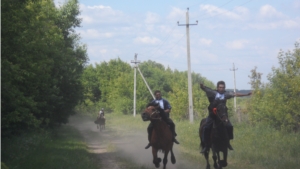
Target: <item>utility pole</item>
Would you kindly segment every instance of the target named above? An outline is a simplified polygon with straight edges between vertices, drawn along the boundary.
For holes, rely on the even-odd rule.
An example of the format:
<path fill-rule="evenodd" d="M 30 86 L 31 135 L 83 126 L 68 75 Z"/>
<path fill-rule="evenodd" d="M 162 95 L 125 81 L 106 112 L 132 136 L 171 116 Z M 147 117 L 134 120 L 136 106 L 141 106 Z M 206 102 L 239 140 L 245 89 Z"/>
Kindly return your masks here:
<path fill-rule="evenodd" d="M 192 86 L 191 71 L 190 54 L 190 48 L 189 31 L 189 26 L 192 25 L 198 25 L 198 21 L 196 21 L 196 24 L 189 24 L 189 12 L 188 14 L 189 8 L 187 8 L 186 17 L 186 24 L 179 24 L 179 20 L 177 23 L 178 23 L 178 26 L 186 26 L 187 45 L 187 54 L 188 70 L 188 89 L 189 105 L 189 117 L 190 123 L 193 123 L 193 108 L 192 91 Z"/>
<path fill-rule="evenodd" d="M 236 82 L 235 71 L 239 69 L 237 67 L 235 70 L 235 66 L 233 62 L 233 69 L 231 69 L 229 70 L 234 72 L 234 93 L 236 93 Z M 237 112 L 236 109 L 237 111 L 236 106 L 236 97 L 234 97 L 234 110 L 236 114 Z"/>
<path fill-rule="evenodd" d="M 134 108 L 133 115 L 135 118 L 136 114 L 136 74 L 137 64 L 141 62 L 137 60 L 137 54 L 135 54 L 134 60 L 131 61 L 131 63 L 134 63 L 134 101 L 133 110 Z"/>

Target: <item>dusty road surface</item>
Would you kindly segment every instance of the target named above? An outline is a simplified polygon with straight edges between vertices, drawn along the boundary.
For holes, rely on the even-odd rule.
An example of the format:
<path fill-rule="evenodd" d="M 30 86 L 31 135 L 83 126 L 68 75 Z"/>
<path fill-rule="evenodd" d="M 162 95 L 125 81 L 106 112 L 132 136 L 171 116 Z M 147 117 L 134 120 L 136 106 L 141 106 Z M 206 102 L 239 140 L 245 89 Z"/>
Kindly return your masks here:
<path fill-rule="evenodd" d="M 151 148 L 145 150 L 144 148 L 148 142 L 147 140 L 146 125 L 145 126 L 145 131 L 127 131 L 120 129 L 107 125 L 105 130 L 100 132 L 97 128 L 92 119 L 88 117 L 76 115 L 71 117 L 68 125 L 72 126 L 80 131 L 86 142 L 91 153 L 95 154 L 95 158 L 99 159 L 99 168 L 104 169 L 141 169 L 156 168 L 152 162 L 152 157 Z M 185 169 L 204 168 L 204 166 L 200 166 L 197 164 L 185 161 L 181 156 L 184 155 L 180 153 L 178 147 L 179 145 L 174 145 L 174 153 L 177 161 L 176 164 L 172 164 L 170 159 L 170 155 L 169 153 L 167 168 L 170 169 Z M 163 154 L 159 152 L 159 157 L 163 158 Z M 160 168 L 162 168 L 162 162 Z"/>

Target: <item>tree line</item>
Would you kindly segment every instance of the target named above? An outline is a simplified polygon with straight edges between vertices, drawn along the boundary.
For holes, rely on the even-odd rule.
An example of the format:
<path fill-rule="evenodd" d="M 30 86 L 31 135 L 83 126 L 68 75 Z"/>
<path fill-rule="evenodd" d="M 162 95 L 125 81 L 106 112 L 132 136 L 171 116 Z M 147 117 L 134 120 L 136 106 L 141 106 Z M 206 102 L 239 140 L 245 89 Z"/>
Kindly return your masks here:
<path fill-rule="evenodd" d="M 252 96 L 244 99 L 239 98 L 238 101 L 242 107 L 242 111 L 248 118 L 247 122 L 252 124 L 261 123 L 280 129 L 290 131 L 295 131 L 300 129 L 300 106 L 299 102 L 300 98 L 300 54 L 299 43 L 296 42 L 294 51 L 280 51 L 278 55 L 279 67 L 273 67 L 271 73 L 267 76 L 269 81 L 265 83 L 261 82 L 262 73 L 258 72 L 256 67 L 250 71 L 249 80 L 253 92 Z M 97 112 L 103 107 L 115 113 L 133 114 L 133 81 L 134 77 L 133 68 L 127 63 L 118 58 L 105 62 L 98 63 L 86 67 L 81 80 L 84 85 L 84 101 L 77 108 L 78 111 L 83 111 L 93 113 Z M 179 120 L 183 120 L 188 118 L 188 109 L 187 72 L 183 71 L 173 70 L 154 61 L 148 60 L 138 65 L 152 90 L 160 90 L 165 98 L 171 103 L 172 109 L 171 118 Z M 216 88 L 215 84 L 199 74 L 192 72 L 194 117 L 199 118 L 207 117 L 207 111 L 208 101 L 204 92 L 199 89 L 199 82 L 203 82 L 207 86 L 213 89 Z M 137 113 L 142 112 L 146 104 L 153 99 L 142 79 L 138 74 L 137 76 Z M 228 101 L 229 114 L 233 117 L 233 105 Z"/>
<path fill-rule="evenodd" d="M 85 68 L 81 81 L 84 86 L 84 101 L 77 108 L 78 111 L 84 111 L 92 113 L 98 112 L 103 106 L 108 111 L 116 113 L 129 114 L 133 114 L 133 97 L 134 75 L 134 70 L 129 63 L 124 62 L 119 58 L 105 62 L 97 63 L 94 65 L 90 65 Z M 171 117 L 177 119 L 183 119 L 187 118 L 188 114 L 187 72 L 185 71 L 171 70 L 168 66 L 166 69 L 162 64 L 149 60 L 138 65 L 141 71 L 152 91 L 159 90 L 162 92 L 163 97 L 170 101 L 172 108 Z M 196 117 L 206 117 L 208 101 L 205 97 L 205 93 L 199 89 L 199 82 L 202 82 L 211 88 L 215 88 L 215 85 L 204 77 L 196 73 L 192 73 L 193 85 L 193 91 L 194 113 Z M 136 109 L 138 113 L 143 111 L 147 103 L 153 100 L 153 99 L 146 86 L 142 78 L 137 71 Z"/>
<path fill-rule="evenodd" d="M 246 107 L 246 111 L 249 115 L 251 123 L 264 123 L 272 126 L 279 129 L 290 131 L 300 131 L 300 63 L 300 53 L 299 42 L 296 42 L 294 50 L 285 52 L 281 50 L 278 55 L 279 67 L 273 67 L 271 72 L 267 76 L 269 82 L 265 83 L 262 83 L 261 80 L 262 73 L 258 72 L 256 67 L 251 71 L 250 78 L 250 83 L 254 91 L 252 98 L 248 102 Z"/>
<path fill-rule="evenodd" d="M 54 1 L 48 0 L 3 0 L 1 3 L 1 20 L 2 24 L 1 33 L 1 98 L 1 134 L 3 135 L 22 132 L 22 129 L 29 129 L 50 126 L 67 122 L 69 115 L 74 114 L 74 108 L 83 97 L 83 87 L 80 80 L 81 75 L 88 59 L 85 46 L 80 43 L 80 37 L 73 29 L 79 27 L 81 21 L 78 17 L 80 13 L 77 0 L 70 0 L 60 7 L 55 7 Z"/>

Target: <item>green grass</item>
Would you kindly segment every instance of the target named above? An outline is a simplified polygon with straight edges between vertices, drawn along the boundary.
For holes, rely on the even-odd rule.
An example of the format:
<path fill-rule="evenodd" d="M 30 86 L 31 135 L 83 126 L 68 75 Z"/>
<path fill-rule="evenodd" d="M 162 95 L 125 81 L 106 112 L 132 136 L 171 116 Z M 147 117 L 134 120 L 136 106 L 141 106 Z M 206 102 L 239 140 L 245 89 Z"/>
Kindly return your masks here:
<path fill-rule="evenodd" d="M 86 144 L 78 131 L 69 126 L 64 126 L 52 132 L 41 132 L 21 135 L 9 138 L 2 138 L 1 148 L 1 158 L 2 162 L 1 167 L 7 166 L 10 169 L 34 169 L 38 168 L 49 169 L 57 169 L 61 168 L 66 169 L 70 168 L 75 169 L 90 168 L 88 169 L 100 168 L 99 163 L 93 154 L 89 153 Z M 235 169 L 288 169 L 299 168 L 300 164 L 300 133 L 286 133 L 261 125 L 253 126 L 243 123 L 239 124 L 235 123 L 234 128 L 235 139 L 231 142 L 235 150 L 229 152 L 228 161 L 228 168 Z M 195 121 L 193 125 L 187 121 L 175 121 L 178 138 L 180 145 L 175 145 L 180 151 L 180 156 L 176 156 L 178 161 L 183 159 L 192 162 L 199 167 L 205 165 L 204 156 L 199 153 L 199 142 L 198 132 L 199 122 Z M 106 114 L 106 118 L 109 120 L 108 129 L 112 137 L 117 136 L 122 137 L 130 132 L 139 131 L 145 132 L 149 122 L 143 122 L 140 115 L 133 117 L 128 115 Z M 124 156 L 119 156 L 115 154 L 116 149 L 115 145 L 108 144 L 107 148 L 117 159 L 117 164 L 123 168 L 133 169 L 146 168 L 146 166 L 141 166 L 136 164 L 129 158 L 124 158 Z"/>
<path fill-rule="evenodd" d="M 231 143 L 235 150 L 229 152 L 228 161 L 230 168 L 237 169 L 242 168 L 257 169 L 286 169 L 299 168 L 300 164 L 300 133 L 285 133 L 263 125 L 251 126 L 245 123 L 234 124 L 234 139 Z M 195 121 L 193 125 L 187 121 L 175 121 L 178 137 L 177 137 L 180 142 L 179 148 L 182 154 L 180 158 L 183 158 L 190 161 L 204 165 L 205 163 L 204 156 L 199 153 L 199 147 L 200 141 L 198 135 L 199 122 Z M 138 130 L 145 131 L 149 122 L 143 122 L 139 114 L 135 118 L 131 116 L 107 114 L 107 117 L 115 128 L 121 134 L 126 134 L 125 130 Z"/>
<path fill-rule="evenodd" d="M 2 138 L 1 148 L 2 146 L 1 154 L 2 162 L 10 169 L 41 169 L 39 168 L 48 169 L 81 169 L 86 168 L 93 169 L 100 168 L 96 162 L 93 157 L 93 155 L 89 153 L 86 145 L 81 137 L 79 132 L 72 128 L 68 126 L 61 126 L 58 130 L 49 132 L 40 132 L 28 134 L 24 134 L 20 136 L 16 136 L 9 138 Z"/>

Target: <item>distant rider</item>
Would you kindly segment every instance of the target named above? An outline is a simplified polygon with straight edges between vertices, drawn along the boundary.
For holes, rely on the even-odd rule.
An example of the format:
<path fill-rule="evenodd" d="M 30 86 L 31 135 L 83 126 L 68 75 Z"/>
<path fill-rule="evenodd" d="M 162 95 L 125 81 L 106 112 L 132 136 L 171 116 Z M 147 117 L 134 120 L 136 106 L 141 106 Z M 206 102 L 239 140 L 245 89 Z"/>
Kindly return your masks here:
<path fill-rule="evenodd" d="M 101 116 L 102 113 L 104 115 L 102 116 L 105 120 L 105 116 L 104 109 L 103 107 L 99 112 L 98 117 L 99 119 Z"/>

